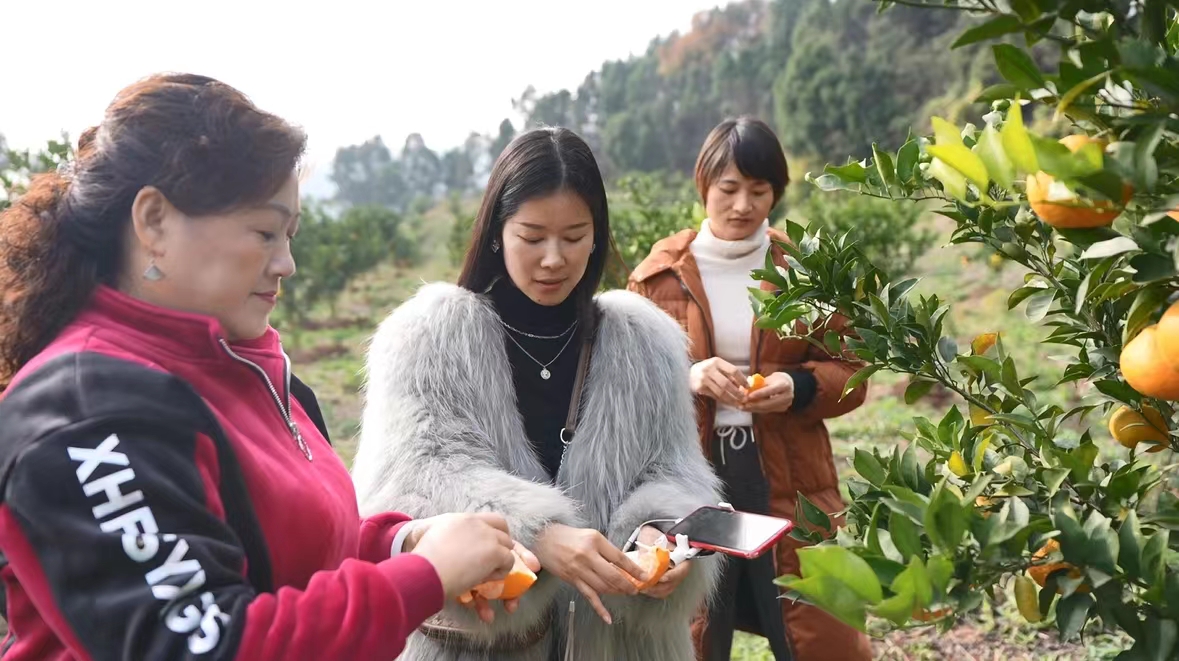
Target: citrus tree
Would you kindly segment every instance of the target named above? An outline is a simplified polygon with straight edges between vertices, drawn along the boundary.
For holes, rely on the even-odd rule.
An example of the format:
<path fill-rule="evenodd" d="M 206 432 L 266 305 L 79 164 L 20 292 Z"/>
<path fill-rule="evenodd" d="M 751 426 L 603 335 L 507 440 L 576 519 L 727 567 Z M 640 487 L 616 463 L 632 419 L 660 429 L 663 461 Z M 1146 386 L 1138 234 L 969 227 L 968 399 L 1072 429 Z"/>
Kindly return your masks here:
<path fill-rule="evenodd" d="M 915 279 L 894 277 L 865 256 L 852 234 L 833 235 L 788 222 L 790 270 L 767 265 L 754 276 L 778 286 L 776 294 L 753 292 L 761 326 L 807 339 L 860 366 L 848 389 L 883 369 L 909 376 L 905 400 L 913 403 L 937 385 L 955 393 L 955 404 L 939 418 L 919 418 L 904 432 L 909 442 L 890 451 L 856 449 L 844 525 L 831 534 L 832 518 L 799 496 L 797 537 L 818 544 L 800 550 L 800 575 L 779 578 L 792 597 L 815 604 L 863 631 L 870 617 L 887 628 L 934 622 L 946 628 L 1002 589 L 1013 589 L 1019 611 L 1031 622 L 1052 618 L 1065 639 L 1091 626 L 1122 630 L 1136 641 L 1118 659 L 1179 658 L 1179 537 L 1179 502 L 1159 459 L 1175 452 L 1179 384 L 1179 155 L 1179 3 L 1169 0 L 929 0 L 930 11 L 963 10 L 983 15 L 954 45 L 990 41 L 1003 83 L 982 93 L 992 111 L 965 127 L 934 118 L 932 135 L 911 138 L 895 153 L 873 148 L 873 158 L 830 166 L 807 179 L 823 190 L 847 190 L 904 203 L 928 199 L 957 224 L 951 242 L 979 244 L 1027 270 L 1023 285 L 1009 294 L 1009 307 L 1025 304 L 1027 317 L 1046 326 L 1045 344 L 1064 349 L 1068 359 L 1060 383 L 1040 384 L 1036 364 L 1018 364 L 998 331 L 960 342 L 944 330 L 949 307 L 936 295 L 914 295 Z M 1027 53 L 1032 44 L 1052 44 L 1060 53 L 1053 71 L 1042 71 Z M 1044 387 L 1075 388 L 1081 404 L 1065 408 L 1042 396 Z M 822 329 L 833 314 L 850 320 L 845 339 Z M 1029 129 L 1035 116 L 1046 117 L 1064 136 Z"/>

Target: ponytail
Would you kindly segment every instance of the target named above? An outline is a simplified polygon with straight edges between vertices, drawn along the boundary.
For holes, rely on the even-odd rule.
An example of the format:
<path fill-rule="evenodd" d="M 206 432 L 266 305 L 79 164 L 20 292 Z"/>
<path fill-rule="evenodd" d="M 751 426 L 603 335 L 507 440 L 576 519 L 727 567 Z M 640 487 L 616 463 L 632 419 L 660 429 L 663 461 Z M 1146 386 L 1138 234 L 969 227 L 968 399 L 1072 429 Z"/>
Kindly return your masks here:
<path fill-rule="evenodd" d="M 19 369 L 48 345 L 72 320 L 87 302 L 98 284 L 97 264 L 67 239 L 63 226 L 65 203 L 69 188 L 68 180 L 60 174 L 53 172 L 34 176 L 30 188 L 0 215 L 0 355 L 0 392 L 5 389 Z"/>

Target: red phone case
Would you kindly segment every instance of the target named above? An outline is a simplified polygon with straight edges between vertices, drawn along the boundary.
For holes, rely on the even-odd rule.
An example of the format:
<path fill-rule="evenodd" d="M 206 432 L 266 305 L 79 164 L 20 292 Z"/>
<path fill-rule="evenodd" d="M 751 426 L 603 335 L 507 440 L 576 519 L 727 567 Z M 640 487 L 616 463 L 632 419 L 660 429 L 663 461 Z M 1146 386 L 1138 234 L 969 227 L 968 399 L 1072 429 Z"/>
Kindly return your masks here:
<path fill-rule="evenodd" d="M 741 550 L 707 544 L 689 539 L 689 546 L 691 547 L 746 559 L 755 559 L 762 555 L 793 529 L 794 524 L 792 520 L 779 517 L 773 517 L 784 521 L 783 527 L 761 545 L 752 551 L 746 552 Z M 674 535 L 668 533 L 667 537 L 671 543 L 675 543 Z M 707 506 L 699 509 L 725 509 Z"/>

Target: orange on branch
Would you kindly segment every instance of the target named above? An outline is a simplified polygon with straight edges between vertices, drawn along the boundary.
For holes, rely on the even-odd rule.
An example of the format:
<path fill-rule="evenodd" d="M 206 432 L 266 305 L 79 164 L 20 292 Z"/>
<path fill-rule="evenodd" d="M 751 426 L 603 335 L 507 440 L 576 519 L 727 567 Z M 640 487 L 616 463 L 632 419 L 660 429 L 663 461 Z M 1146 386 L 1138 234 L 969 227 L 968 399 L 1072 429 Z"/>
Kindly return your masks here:
<path fill-rule="evenodd" d="M 1146 452 L 1157 452 L 1167 449 L 1170 443 L 1170 438 L 1166 421 L 1161 413 L 1153 407 L 1145 404 L 1141 413 L 1126 406 L 1121 407 L 1110 417 L 1109 430 L 1114 439 L 1124 447 L 1132 449 L 1142 442 L 1151 446 Z"/>
<path fill-rule="evenodd" d="M 1170 306 L 1162 316 L 1156 327 L 1156 345 L 1160 356 L 1174 371 L 1179 371 L 1179 302 Z"/>
<path fill-rule="evenodd" d="M 1158 344 L 1158 326 L 1152 325 L 1143 330 L 1123 347 L 1120 357 L 1120 365 L 1123 376 L 1128 384 L 1138 392 L 1146 396 L 1166 400 L 1179 400 L 1179 372 L 1163 356 Z"/>
<path fill-rule="evenodd" d="M 1029 204 L 1037 217 L 1047 224 L 1057 228 L 1072 229 L 1093 228 L 1109 225 L 1119 215 L 1132 194 L 1132 189 L 1129 185 L 1123 184 L 1123 198 L 1119 205 L 1109 200 L 1084 200 L 1075 192 L 1046 172 L 1041 171 L 1027 176 L 1026 193 Z M 1082 134 L 1067 136 L 1059 141 L 1073 153 L 1090 144 L 1096 144 L 1104 150 L 1105 142 Z"/>

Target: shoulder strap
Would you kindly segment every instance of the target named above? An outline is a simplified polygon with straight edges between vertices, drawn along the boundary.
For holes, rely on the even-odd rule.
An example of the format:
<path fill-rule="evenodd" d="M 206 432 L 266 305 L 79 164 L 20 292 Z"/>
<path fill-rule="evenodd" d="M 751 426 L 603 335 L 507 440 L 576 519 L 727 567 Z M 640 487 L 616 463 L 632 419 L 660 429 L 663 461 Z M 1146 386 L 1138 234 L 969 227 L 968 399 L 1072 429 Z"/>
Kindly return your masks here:
<path fill-rule="evenodd" d="M 572 441 L 578 420 L 581 406 L 582 394 L 592 352 L 593 340 L 588 334 L 583 341 L 576 374 L 565 427 L 562 432 L 562 440 L 567 444 Z"/>

